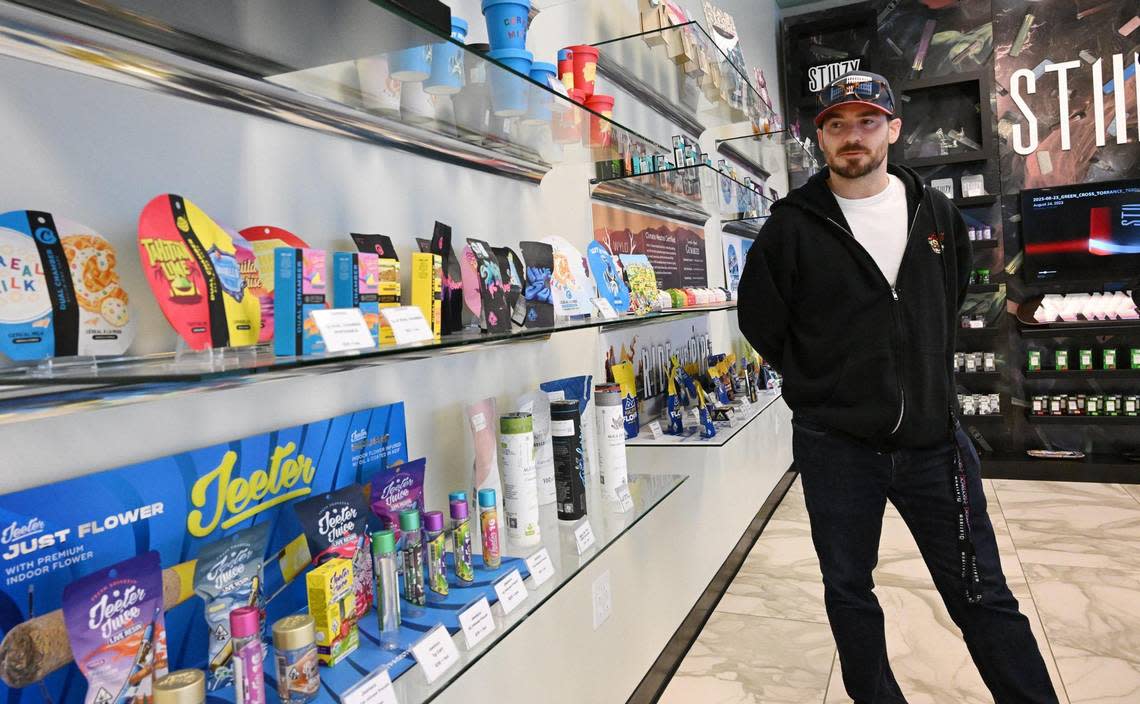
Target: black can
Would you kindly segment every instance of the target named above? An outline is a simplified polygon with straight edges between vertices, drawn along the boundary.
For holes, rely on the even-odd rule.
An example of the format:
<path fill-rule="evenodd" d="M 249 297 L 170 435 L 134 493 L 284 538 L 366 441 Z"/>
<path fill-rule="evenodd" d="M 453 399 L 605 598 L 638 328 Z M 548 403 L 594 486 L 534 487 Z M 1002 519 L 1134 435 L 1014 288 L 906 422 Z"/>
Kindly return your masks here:
<path fill-rule="evenodd" d="M 554 461 L 557 515 L 559 520 L 575 521 L 585 516 L 587 509 L 586 503 L 585 470 L 582 436 L 581 419 L 578 402 L 571 400 L 551 401 L 551 417 L 550 434 Z"/>

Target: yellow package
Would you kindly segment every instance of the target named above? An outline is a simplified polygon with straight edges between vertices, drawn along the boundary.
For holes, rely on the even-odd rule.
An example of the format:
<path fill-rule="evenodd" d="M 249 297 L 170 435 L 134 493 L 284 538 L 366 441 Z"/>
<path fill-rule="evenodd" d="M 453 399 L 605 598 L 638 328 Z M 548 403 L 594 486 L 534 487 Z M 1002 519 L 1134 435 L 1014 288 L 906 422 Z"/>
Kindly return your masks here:
<path fill-rule="evenodd" d="M 416 252 L 412 254 L 411 304 L 420 309 L 433 331 L 435 340 L 439 341 L 441 336 L 442 290 L 442 258 L 437 254 Z"/>
<path fill-rule="evenodd" d="M 309 611 L 315 622 L 319 662 L 327 666 L 336 665 L 359 646 L 359 634 L 355 618 L 355 595 L 353 589 L 353 572 L 351 559 L 337 558 L 328 561 L 308 573 L 306 581 Z"/>
<path fill-rule="evenodd" d="M 400 262 L 396 259 L 379 258 L 379 277 L 377 295 L 380 310 L 401 306 Z M 379 341 L 379 345 L 390 345 L 395 344 L 395 336 L 385 318 L 381 314 Z"/>
<path fill-rule="evenodd" d="M 640 430 L 636 384 L 636 373 L 632 362 L 624 361 L 611 366 L 614 382 L 620 386 L 622 399 L 623 418 L 627 439 L 636 438 Z"/>

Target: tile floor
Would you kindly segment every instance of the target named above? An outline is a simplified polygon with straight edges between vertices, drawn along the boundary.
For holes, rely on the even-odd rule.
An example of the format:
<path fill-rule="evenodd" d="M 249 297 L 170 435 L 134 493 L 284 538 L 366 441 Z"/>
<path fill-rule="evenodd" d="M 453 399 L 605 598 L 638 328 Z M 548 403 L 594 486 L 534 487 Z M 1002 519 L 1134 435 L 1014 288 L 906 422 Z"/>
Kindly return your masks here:
<path fill-rule="evenodd" d="M 1073 704 L 1138 704 L 1140 695 L 1140 486 L 996 480 L 984 481 L 1007 580 L 1035 632 L 1061 701 Z M 786 496 L 662 697 L 662 704 L 830 704 L 850 701 L 844 690 L 823 603 L 823 592 L 798 479 Z M 886 614 L 888 647 L 893 669 L 910 704 L 984 704 L 992 701 L 934 587 L 914 543 L 897 512 L 888 504 L 875 579 L 877 595 Z"/>

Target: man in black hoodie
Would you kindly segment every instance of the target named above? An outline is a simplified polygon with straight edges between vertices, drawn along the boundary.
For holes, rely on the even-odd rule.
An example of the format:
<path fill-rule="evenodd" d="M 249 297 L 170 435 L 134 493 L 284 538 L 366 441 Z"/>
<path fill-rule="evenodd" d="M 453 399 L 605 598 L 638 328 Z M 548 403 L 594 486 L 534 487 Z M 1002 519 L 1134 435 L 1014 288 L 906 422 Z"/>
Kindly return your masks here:
<path fill-rule="evenodd" d="M 825 605 L 837 646 L 846 692 L 859 704 L 906 702 L 887 661 L 883 613 L 874 594 L 872 581 L 886 500 L 893 502 L 913 535 L 949 613 L 961 631 L 979 672 L 998 704 L 1058 702 L 1036 642 L 1004 579 L 980 478 L 978 455 L 957 422 L 953 362 L 958 313 L 967 289 L 972 255 L 962 216 L 943 194 L 928 188 L 911 169 L 887 164 L 887 146 L 897 140 L 901 126 L 891 88 L 882 76 L 856 70 L 839 78 L 822 92 L 817 135 L 829 166 L 778 203 L 749 253 L 739 287 L 739 324 L 746 339 L 784 376 L 783 395 L 793 411 L 793 456 L 801 478 L 825 590 Z"/>

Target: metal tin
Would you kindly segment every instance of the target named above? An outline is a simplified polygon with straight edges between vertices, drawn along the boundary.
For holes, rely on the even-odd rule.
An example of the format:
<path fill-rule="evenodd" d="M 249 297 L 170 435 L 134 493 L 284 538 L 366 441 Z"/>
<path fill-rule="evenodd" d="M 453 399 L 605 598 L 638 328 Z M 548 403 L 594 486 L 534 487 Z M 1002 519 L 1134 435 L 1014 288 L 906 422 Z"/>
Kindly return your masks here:
<path fill-rule="evenodd" d="M 186 669 L 172 672 L 160 678 L 155 682 L 153 696 L 153 704 L 204 704 L 206 696 L 205 675 L 201 670 L 191 669 Z"/>

